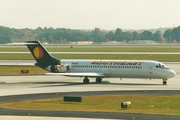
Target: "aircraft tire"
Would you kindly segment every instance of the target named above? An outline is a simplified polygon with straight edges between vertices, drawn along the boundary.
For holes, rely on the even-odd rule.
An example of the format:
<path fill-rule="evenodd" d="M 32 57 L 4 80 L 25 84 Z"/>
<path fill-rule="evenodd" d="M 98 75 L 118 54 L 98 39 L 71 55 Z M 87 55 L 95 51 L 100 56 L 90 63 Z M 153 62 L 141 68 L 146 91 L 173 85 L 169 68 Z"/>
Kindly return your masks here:
<path fill-rule="evenodd" d="M 96 82 L 99 83 L 103 82 L 102 81 L 102 78 L 96 78 Z"/>
<path fill-rule="evenodd" d="M 166 85 L 168 83 L 165 81 L 163 81 L 163 85 Z"/>
<path fill-rule="evenodd" d="M 89 83 L 89 79 L 85 78 L 83 81 L 84 84 L 88 84 Z"/>

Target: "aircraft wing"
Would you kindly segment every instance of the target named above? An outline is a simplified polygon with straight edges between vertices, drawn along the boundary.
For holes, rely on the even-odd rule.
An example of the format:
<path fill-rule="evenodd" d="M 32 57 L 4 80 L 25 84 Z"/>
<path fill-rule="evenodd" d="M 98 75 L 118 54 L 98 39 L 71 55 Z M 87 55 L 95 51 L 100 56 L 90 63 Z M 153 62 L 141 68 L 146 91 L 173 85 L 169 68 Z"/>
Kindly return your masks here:
<path fill-rule="evenodd" d="M 106 74 L 102 73 L 44 73 L 47 75 L 51 75 L 64 76 L 78 77 L 101 77 L 108 76 Z"/>

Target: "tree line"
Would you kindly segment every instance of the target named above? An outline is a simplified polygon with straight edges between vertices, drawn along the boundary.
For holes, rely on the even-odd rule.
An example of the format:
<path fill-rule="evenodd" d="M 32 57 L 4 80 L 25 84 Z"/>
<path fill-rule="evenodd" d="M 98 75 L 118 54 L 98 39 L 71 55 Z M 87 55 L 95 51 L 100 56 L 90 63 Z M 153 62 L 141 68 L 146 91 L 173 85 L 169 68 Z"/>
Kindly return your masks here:
<path fill-rule="evenodd" d="M 144 30 L 141 32 L 133 30 L 129 31 L 124 31 L 120 28 L 115 29 L 117 30 L 112 31 L 108 31 L 102 30 L 99 28 L 95 28 L 92 30 L 76 30 L 61 28 L 53 29 L 55 28 L 43 28 L 39 27 L 36 29 L 27 29 L 29 28 L 24 29 L 20 29 L 10 28 L 2 26 L 0 26 L 0 42 L 1 44 L 5 43 L 14 42 L 22 42 L 27 41 L 38 40 L 42 42 L 55 43 L 63 43 L 79 41 L 83 41 L 102 42 L 114 41 L 123 42 L 127 42 L 133 40 L 152 40 L 159 43 L 179 43 L 180 41 L 180 26 L 172 29 L 167 29 L 163 34 L 162 32 L 158 30 L 154 32 L 152 32 L 149 30 Z"/>

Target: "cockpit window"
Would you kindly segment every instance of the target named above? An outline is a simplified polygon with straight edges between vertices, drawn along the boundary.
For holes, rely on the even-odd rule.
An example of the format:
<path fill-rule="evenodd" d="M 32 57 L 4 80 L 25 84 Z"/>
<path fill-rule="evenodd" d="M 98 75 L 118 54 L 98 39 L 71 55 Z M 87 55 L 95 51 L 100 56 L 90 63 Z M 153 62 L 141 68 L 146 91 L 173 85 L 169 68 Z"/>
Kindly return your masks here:
<path fill-rule="evenodd" d="M 160 64 L 156 65 L 157 68 L 161 68 L 163 66 L 159 63 Z"/>
<path fill-rule="evenodd" d="M 158 63 L 160 64 L 156 65 L 156 68 L 167 69 L 168 69 L 164 64 Z"/>
<path fill-rule="evenodd" d="M 161 64 L 159 64 L 159 68 L 161 68 Z"/>

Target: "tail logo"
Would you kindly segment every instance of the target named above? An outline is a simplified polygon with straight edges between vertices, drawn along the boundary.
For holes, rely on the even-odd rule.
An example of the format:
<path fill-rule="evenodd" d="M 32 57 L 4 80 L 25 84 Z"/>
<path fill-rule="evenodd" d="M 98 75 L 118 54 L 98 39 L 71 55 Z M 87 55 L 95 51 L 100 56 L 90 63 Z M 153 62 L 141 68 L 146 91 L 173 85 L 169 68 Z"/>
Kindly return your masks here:
<path fill-rule="evenodd" d="M 34 48 L 33 53 L 36 59 L 42 59 L 44 55 L 43 49 L 42 48 L 37 46 L 37 47 Z"/>

